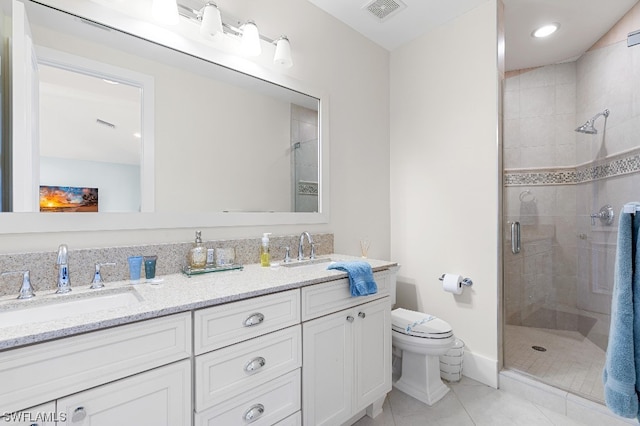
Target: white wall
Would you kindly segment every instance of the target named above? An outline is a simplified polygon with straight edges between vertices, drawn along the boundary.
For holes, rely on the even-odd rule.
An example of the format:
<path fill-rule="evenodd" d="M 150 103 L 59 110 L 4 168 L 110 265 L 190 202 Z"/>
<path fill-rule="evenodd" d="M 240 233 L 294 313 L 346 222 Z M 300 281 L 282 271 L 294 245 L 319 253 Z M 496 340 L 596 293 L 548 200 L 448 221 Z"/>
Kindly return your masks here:
<path fill-rule="evenodd" d="M 235 15 L 255 19 L 264 33 L 273 37 L 285 32 L 291 41 L 295 66 L 283 72 L 296 79 L 320 88 L 328 94 L 330 131 L 331 197 L 330 223 L 310 226 L 304 225 L 260 227 L 202 228 L 204 239 L 246 237 L 260 237 L 262 232 L 272 232 L 276 235 L 295 234 L 305 230 L 312 232 L 333 232 L 335 236 L 335 251 L 347 254 L 359 254 L 359 238 L 368 234 L 372 240 L 370 257 L 388 259 L 389 253 L 389 53 L 308 2 L 297 0 L 276 0 L 265 2 L 246 0 L 218 1 L 219 6 Z M 12 253 L 17 251 L 54 250 L 62 242 L 67 243 L 71 249 L 145 243 L 188 241 L 194 233 L 192 229 L 164 229 L 157 230 L 55 233 L 2 235 L 1 253 Z M 267 49 L 255 62 L 265 67 L 272 66 Z"/>
<path fill-rule="evenodd" d="M 497 386 L 498 359 L 499 231 L 499 190 L 498 107 L 499 103 L 497 1 L 490 0 L 477 8 L 424 35 L 392 53 L 391 58 L 391 258 L 403 265 L 399 272 L 400 303 L 415 303 L 420 310 L 442 318 L 451 324 L 455 334 L 466 343 L 464 374 L 490 385 Z M 444 293 L 437 278 L 444 273 L 454 273 L 472 278 L 474 285 L 460 296 Z"/>
<path fill-rule="evenodd" d="M 114 163 L 108 163 L 92 161 L 73 160 L 53 157 L 41 157 L 40 168 L 40 178 L 41 185 L 98 188 L 99 200 L 99 212 L 127 212 L 140 210 L 140 171 L 139 166 Z"/>

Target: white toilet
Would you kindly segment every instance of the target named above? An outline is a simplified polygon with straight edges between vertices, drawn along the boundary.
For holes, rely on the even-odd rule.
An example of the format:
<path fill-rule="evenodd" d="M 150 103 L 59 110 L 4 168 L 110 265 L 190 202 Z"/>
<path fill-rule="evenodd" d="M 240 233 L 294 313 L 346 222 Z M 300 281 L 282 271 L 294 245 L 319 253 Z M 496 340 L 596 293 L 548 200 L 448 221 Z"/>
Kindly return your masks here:
<path fill-rule="evenodd" d="M 440 373 L 439 356 L 444 354 L 454 345 L 455 339 L 450 325 L 444 321 L 433 316 L 423 313 L 399 308 L 392 311 L 392 344 L 396 350 L 402 350 L 402 376 L 392 384 L 397 389 L 429 405 L 433 404 L 441 399 L 450 390 L 441 380 Z"/>

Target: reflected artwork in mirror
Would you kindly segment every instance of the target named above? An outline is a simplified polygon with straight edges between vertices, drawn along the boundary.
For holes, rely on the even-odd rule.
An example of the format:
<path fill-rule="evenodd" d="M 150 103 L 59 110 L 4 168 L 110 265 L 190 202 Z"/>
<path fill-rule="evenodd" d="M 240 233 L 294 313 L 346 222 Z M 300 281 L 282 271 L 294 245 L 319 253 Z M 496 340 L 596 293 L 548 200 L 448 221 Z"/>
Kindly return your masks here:
<path fill-rule="evenodd" d="M 100 211 L 123 212 L 152 212 L 160 214 L 250 213 L 263 212 L 273 213 L 320 212 L 322 193 L 320 99 L 234 70 L 177 50 L 168 48 L 32 1 L 24 1 L 39 72 L 39 138 L 30 169 L 13 167 L 24 174 L 36 198 L 39 185 L 63 185 L 81 187 L 100 187 Z M 98 176 L 111 176 L 110 181 L 121 180 L 135 196 L 126 202 L 109 209 L 107 185 L 93 183 Z M 19 192 L 3 170 L 3 195 Z M 154 220 L 158 227 L 187 226 Z M 37 211 L 37 205 L 32 209 L 7 209 L 4 202 L 2 211 Z M 60 110 L 74 118 L 65 123 L 60 118 Z M 127 71 L 150 84 L 140 85 Z M 84 62 L 69 63 L 70 58 L 83 58 Z M 126 192 L 119 188 L 112 191 L 121 197 Z M 88 91 L 89 80 L 99 88 Z M 95 111 L 94 105 L 104 106 L 104 112 Z M 76 172 L 72 178 L 68 176 L 70 170 Z M 126 71 L 122 76 L 116 70 Z M 123 134 L 115 137 L 116 130 Z"/>

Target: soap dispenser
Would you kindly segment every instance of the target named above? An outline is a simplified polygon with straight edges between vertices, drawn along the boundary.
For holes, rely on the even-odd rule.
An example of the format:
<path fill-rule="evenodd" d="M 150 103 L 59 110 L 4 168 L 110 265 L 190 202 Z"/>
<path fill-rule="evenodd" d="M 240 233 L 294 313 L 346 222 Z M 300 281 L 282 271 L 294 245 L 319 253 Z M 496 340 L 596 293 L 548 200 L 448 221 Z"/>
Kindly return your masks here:
<path fill-rule="evenodd" d="M 195 269 L 202 269 L 206 266 L 207 256 L 207 249 L 202 243 L 201 235 L 201 231 L 196 231 L 196 236 L 194 245 L 189 251 L 187 257 L 188 264 L 190 268 Z"/>
<path fill-rule="evenodd" d="M 262 241 L 260 249 L 260 262 L 262 267 L 270 267 L 270 261 L 269 240 L 269 236 L 272 233 L 263 233 Z"/>

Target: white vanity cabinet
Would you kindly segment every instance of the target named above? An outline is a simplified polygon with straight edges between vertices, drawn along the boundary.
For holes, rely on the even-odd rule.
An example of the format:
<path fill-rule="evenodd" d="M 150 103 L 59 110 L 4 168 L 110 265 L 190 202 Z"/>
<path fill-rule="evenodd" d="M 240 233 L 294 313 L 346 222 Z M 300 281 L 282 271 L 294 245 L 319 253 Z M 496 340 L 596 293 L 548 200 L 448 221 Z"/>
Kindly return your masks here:
<path fill-rule="evenodd" d="M 379 414 L 385 396 L 391 389 L 391 302 L 389 294 L 391 275 L 386 271 L 374 275 L 380 291 L 376 295 L 361 297 L 350 297 L 346 279 L 301 289 L 303 317 L 314 318 L 303 323 L 303 375 L 302 380 L 303 420 L 304 426 L 337 425 L 346 422 L 364 409 L 371 418 Z M 327 314 L 331 306 L 341 306 L 352 305 L 352 307 Z"/>
<path fill-rule="evenodd" d="M 199 310 L 194 313 L 195 347 L 196 356 L 194 365 L 195 391 L 195 425 L 240 425 L 250 423 L 254 425 L 272 425 L 284 420 L 300 410 L 300 369 L 302 365 L 300 313 L 300 292 L 296 289 Z"/>
<path fill-rule="evenodd" d="M 0 412 L 17 412 L 46 402 L 60 400 L 91 388 L 98 391 L 102 385 L 115 386 L 120 379 L 131 380 L 136 374 L 149 371 L 148 377 L 163 376 L 168 370 L 152 369 L 190 358 L 191 354 L 191 315 L 187 312 L 140 322 L 5 351 L 0 354 Z M 180 400 L 188 399 L 186 412 L 190 414 L 191 396 L 190 385 L 171 388 L 183 393 Z M 127 423 L 125 418 L 113 424 L 140 424 L 136 423 Z M 59 404 L 54 412 L 62 411 Z M 190 380 L 190 373 L 184 376 Z M 161 389 L 167 388 L 162 384 Z"/>

